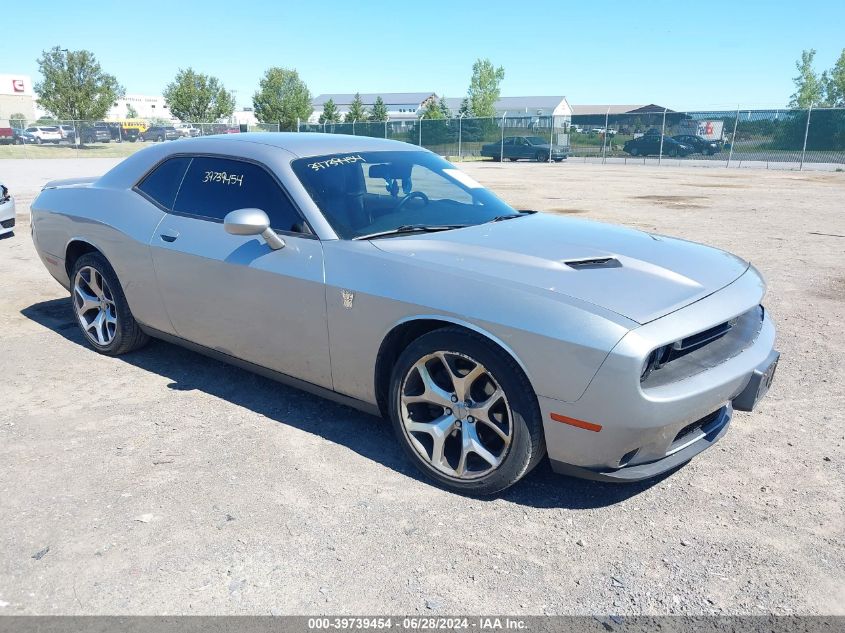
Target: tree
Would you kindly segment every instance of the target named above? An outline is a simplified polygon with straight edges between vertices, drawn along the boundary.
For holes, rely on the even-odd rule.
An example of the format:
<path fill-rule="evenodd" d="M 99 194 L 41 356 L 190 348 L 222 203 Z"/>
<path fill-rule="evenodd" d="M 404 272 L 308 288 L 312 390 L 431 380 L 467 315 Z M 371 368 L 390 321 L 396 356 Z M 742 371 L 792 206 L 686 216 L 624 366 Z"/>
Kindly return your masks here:
<path fill-rule="evenodd" d="M 823 98 L 822 89 L 822 84 L 813 67 L 813 61 L 816 53 L 815 49 L 811 49 L 802 51 L 801 60 L 796 62 L 796 68 L 799 74 L 793 80 L 796 87 L 796 91 L 792 96 L 788 107 L 795 108 L 809 108 L 820 104 Z"/>
<path fill-rule="evenodd" d="M 388 111 L 384 102 L 381 96 L 378 96 L 375 101 L 372 109 L 370 113 L 370 121 L 387 121 L 389 117 Z"/>
<path fill-rule="evenodd" d="M 464 97 L 461 102 L 459 109 L 459 116 L 468 117 L 472 116 L 470 109 L 469 103 L 469 99 L 466 97 Z"/>
<path fill-rule="evenodd" d="M 163 93 L 172 114 L 182 121 L 201 122 L 215 122 L 221 119 L 231 116 L 235 108 L 234 96 L 228 91 L 216 77 L 195 72 L 191 67 L 185 70 L 179 69 L 173 82 L 167 85 Z"/>
<path fill-rule="evenodd" d="M 116 99 L 124 95 L 124 89 L 113 75 L 104 72 L 92 52 L 84 50 L 74 51 L 63 50 L 57 46 L 43 53 L 37 61 L 42 78 L 34 87 L 40 107 L 56 118 L 78 120 L 96 120 L 104 118 Z"/>
<path fill-rule="evenodd" d="M 833 68 L 826 73 L 823 80 L 827 105 L 834 107 L 845 107 L 845 49 L 843 49 Z"/>
<path fill-rule="evenodd" d="M 24 114 L 19 112 L 16 112 L 11 114 L 9 118 L 11 123 L 13 127 L 18 127 L 22 128 L 26 126 L 26 122 L 27 118 Z M 17 123 L 17 125 L 14 124 Z"/>
<path fill-rule="evenodd" d="M 299 120 L 307 120 L 313 110 L 311 103 L 312 98 L 307 86 L 300 78 L 296 70 L 277 67 L 270 67 L 265 73 L 259 84 L 259 90 L 253 95 L 253 104 L 254 112 L 259 121 L 265 123 L 279 123 L 280 129 L 289 130 L 295 130 Z"/>
<path fill-rule="evenodd" d="M 453 118 L 453 115 L 450 109 L 446 103 L 445 98 L 439 98 L 439 110 L 442 115 L 442 118 L 449 119 Z"/>
<path fill-rule="evenodd" d="M 319 123 L 336 123 L 340 122 L 341 116 L 332 98 L 330 98 L 324 103 L 323 110 L 319 118 Z"/>
<path fill-rule="evenodd" d="M 422 113 L 421 117 L 425 119 L 443 119 L 445 118 L 435 98 L 430 98 L 426 103 Z"/>
<path fill-rule="evenodd" d="M 137 118 L 139 116 L 137 111 L 131 104 L 127 104 L 126 112 L 126 116 L 128 119 L 132 119 Z"/>
<path fill-rule="evenodd" d="M 468 93 L 469 108 L 474 117 L 492 117 L 496 114 L 494 105 L 500 95 L 500 85 L 504 78 L 505 72 L 503 67 L 494 67 L 490 59 L 479 59 L 474 63 L 472 76 Z"/>
<path fill-rule="evenodd" d="M 367 114 L 359 93 L 356 93 L 348 111 L 345 116 L 345 122 L 363 121 L 367 119 Z"/>

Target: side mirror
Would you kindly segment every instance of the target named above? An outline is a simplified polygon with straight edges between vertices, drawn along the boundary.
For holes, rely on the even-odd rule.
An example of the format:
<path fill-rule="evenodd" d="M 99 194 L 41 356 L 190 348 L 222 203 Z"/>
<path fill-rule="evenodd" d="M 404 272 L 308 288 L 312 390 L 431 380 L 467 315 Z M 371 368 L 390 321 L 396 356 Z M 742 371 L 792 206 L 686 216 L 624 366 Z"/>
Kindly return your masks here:
<path fill-rule="evenodd" d="M 224 229 L 230 234 L 243 236 L 254 235 L 261 235 L 273 250 L 284 249 L 285 243 L 270 227 L 270 220 L 265 212 L 256 208 L 245 208 L 232 211 L 224 217 Z"/>

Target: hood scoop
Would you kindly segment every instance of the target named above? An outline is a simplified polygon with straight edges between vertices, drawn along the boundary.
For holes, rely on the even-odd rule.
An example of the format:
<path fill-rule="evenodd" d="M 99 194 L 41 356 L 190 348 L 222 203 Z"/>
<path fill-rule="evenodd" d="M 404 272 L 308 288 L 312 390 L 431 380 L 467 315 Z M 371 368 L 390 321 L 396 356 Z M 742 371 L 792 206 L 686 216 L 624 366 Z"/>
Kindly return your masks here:
<path fill-rule="evenodd" d="M 598 258 L 585 258 L 565 260 L 563 263 L 568 266 L 576 270 L 591 269 L 616 268 L 623 266 L 615 257 L 600 257 Z"/>

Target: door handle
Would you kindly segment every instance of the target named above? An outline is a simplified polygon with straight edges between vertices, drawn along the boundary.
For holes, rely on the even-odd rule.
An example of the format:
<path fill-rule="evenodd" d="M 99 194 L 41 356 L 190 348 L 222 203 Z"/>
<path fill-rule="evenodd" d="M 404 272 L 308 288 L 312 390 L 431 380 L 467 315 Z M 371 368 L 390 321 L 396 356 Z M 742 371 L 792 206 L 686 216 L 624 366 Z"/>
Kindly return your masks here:
<path fill-rule="evenodd" d="M 171 243 L 175 241 L 180 235 L 178 231 L 171 229 L 165 229 L 160 235 L 161 239 L 166 242 Z"/>

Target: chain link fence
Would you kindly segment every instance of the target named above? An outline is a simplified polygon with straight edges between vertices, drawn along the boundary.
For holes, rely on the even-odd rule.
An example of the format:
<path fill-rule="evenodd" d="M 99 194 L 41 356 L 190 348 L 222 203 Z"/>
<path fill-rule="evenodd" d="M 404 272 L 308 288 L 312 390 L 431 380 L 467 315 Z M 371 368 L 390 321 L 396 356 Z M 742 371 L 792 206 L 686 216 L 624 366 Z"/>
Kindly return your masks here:
<path fill-rule="evenodd" d="M 668 110 L 620 114 L 556 116 L 531 116 L 480 118 L 422 119 L 397 121 L 312 124 L 299 124 L 298 131 L 348 134 L 395 139 L 419 145 L 446 157 L 457 160 L 560 160 L 561 155 L 586 162 L 617 163 L 690 163 L 744 167 L 802 169 L 808 166 L 836 169 L 845 164 L 845 108 L 787 109 L 679 112 Z"/>
<path fill-rule="evenodd" d="M 532 160 L 546 162 L 568 159 L 589 162 L 615 163 L 723 165 L 727 167 L 798 168 L 841 169 L 845 164 L 845 109 L 741 109 L 731 111 L 655 111 L 619 114 L 600 114 L 561 116 L 504 116 L 485 118 L 414 119 L 321 124 L 299 123 L 298 132 L 317 132 L 386 138 L 415 144 L 453 160 Z M 131 119 L 120 121 L 75 121 L 40 119 L 36 121 L 14 120 L 8 122 L 12 134 L 0 137 L 0 142 L 17 147 L 0 147 L 0 157 L 125 156 L 150 142 L 163 142 L 208 135 L 257 131 L 279 132 L 279 124 L 175 123 L 163 120 Z M 0 131 L 7 122 L 0 120 Z"/>
<path fill-rule="evenodd" d="M 215 134 L 230 134 L 259 131 L 279 132 L 279 124 L 247 124 L 174 122 L 163 119 L 129 119 L 118 121 L 85 121 L 42 118 L 34 121 L 15 119 L 0 121 L 0 158 L 118 157 L 128 155 L 150 143 L 171 141 Z"/>

